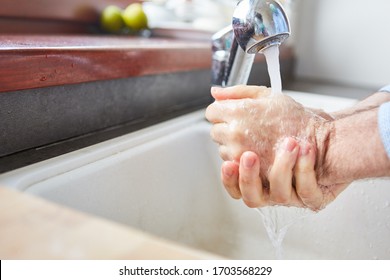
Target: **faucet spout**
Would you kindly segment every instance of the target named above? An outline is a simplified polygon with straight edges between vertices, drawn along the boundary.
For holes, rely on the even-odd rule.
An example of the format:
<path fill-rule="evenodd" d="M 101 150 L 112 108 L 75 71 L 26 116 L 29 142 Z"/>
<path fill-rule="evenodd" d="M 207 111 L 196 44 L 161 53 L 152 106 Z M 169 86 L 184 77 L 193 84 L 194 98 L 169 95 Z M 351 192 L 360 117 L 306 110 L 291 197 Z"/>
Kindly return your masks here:
<path fill-rule="evenodd" d="M 232 26 L 227 27 L 214 35 L 212 39 L 213 62 L 212 65 L 212 84 L 222 86 L 230 86 L 240 84 L 246 84 L 248 80 L 256 53 L 261 52 L 267 48 L 274 45 L 280 45 L 290 34 L 290 25 L 286 14 L 282 6 L 276 0 L 242 0 L 238 4 L 233 14 Z"/>

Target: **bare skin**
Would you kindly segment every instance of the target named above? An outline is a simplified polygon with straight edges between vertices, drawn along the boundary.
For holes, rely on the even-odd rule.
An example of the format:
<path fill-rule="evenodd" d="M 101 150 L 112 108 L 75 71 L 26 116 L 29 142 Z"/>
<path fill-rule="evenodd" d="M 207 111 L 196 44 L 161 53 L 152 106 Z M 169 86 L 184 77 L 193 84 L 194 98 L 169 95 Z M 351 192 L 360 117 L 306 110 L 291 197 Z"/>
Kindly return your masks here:
<path fill-rule="evenodd" d="M 271 205 L 285 205 L 299 207 L 307 207 L 313 210 L 318 210 L 322 208 L 325 201 L 329 202 L 333 200 L 335 196 L 329 192 L 325 192 L 320 188 L 318 188 L 314 169 L 315 161 L 315 152 L 313 146 L 306 142 L 298 143 L 294 138 L 286 138 L 276 152 L 275 159 L 269 173 L 270 188 L 264 188 L 259 176 L 260 168 L 260 162 L 257 154 L 250 152 L 245 152 L 241 157 L 239 164 L 231 161 L 227 161 L 223 163 L 221 173 L 222 180 L 225 187 L 228 192 L 233 198 L 238 199 L 242 198 L 245 204 L 249 207 L 261 207 Z M 295 178 L 295 184 L 291 178 Z"/>
<path fill-rule="evenodd" d="M 276 97 L 270 95 L 270 89 L 263 87 L 255 87 L 238 86 L 230 88 L 213 88 L 212 94 L 216 100 L 213 104 L 209 106 L 206 112 L 206 116 L 214 125 L 211 132 L 212 139 L 220 144 L 220 154 L 223 160 L 236 161 L 238 163 L 243 152 L 248 151 L 252 151 L 261 156 L 261 162 L 260 166 L 263 184 L 267 186 L 268 182 L 266 176 L 273 161 L 275 156 L 275 149 L 285 137 L 295 137 L 298 139 L 304 139 L 311 143 L 316 143 L 317 139 L 316 128 L 326 123 L 325 119 L 317 114 L 305 109 L 302 105 L 294 101 L 291 97 L 284 95 L 280 95 Z"/>
<path fill-rule="evenodd" d="M 212 131 L 212 138 L 221 145 L 221 156 L 225 161 L 222 167 L 222 180 L 229 194 L 235 198 L 242 198 L 249 207 L 258 207 L 277 204 L 305 207 L 315 210 L 321 209 L 335 199 L 353 180 L 371 177 L 390 176 L 390 162 L 385 152 L 379 136 L 376 119 L 378 106 L 390 99 L 389 94 L 378 93 L 350 108 L 338 112 L 332 116 L 320 111 L 311 110 L 287 98 L 277 104 L 267 100 L 268 90 L 263 87 L 238 86 L 224 89 L 212 89 L 212 94 L 217 101 L 207 108 L 206 117 L 215 125 Z M 276 126 L 282 122 L 287 122 L 289 127 L 282 130 Z M 258 119 L 271 119 L 271 122 L 259 122 Z M 263 145 L 255 145 L 256 139 L 262 141 Z M 287 136 L 294 136 L 295 138 L 290 137 L 280 143 Z M 366 135 L 373 135 L 368 140 Z M 284 108 L 278 107 L 281 103 Z M 275 153 L 273 147 L 277 147 Z"/>

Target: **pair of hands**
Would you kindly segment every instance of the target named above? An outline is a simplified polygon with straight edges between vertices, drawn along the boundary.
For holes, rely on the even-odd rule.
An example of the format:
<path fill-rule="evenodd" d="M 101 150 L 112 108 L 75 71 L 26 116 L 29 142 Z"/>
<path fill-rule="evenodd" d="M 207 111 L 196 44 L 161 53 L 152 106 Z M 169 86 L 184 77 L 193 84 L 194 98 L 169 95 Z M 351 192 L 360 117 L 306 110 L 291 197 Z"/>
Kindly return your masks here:
<path fill-rule="evenodd" d="M 323 112 L 309 109 L 296 102 L 290 97 L 282 94 L 272 95 L 270 89 L 265 87 L 249 86 L 236 86 L 228 88 L 212 88 L 211 92 L 216 101 L 207 108 L 206 117 L 214 125 L 211 132 L 212 139 L 219 144 L 220 155 L 224 161 L 222 168 L 222 181 L 228 192 L 232 197 L 237 199 L 241 198 L 250 207 L 261 207 L 269 205 L 280 205 L 302 207 L 307 207 L 316 211 L 321 209 L 334 200 L 341 191 L 345 189 L 346 184 L 337 184 L 327 185 L 316 182 L 326 173 L 326 167 L 323 161 L 326 151 L 323 146 L 330 129 L 332 117 Z"/>

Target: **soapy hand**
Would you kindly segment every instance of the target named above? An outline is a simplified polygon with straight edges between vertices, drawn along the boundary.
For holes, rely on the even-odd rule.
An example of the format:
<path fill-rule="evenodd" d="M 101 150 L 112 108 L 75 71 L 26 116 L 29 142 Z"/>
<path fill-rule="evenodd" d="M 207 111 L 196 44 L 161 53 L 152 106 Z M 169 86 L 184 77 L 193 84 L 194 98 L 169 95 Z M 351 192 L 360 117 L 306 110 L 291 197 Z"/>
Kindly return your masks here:
<path fill-rule="evenodd" d="M 270 90 L 264 87 L 237 86 L 229 88 L 212 88 L 212 94 L 216 101 L 207 108 L 206 116 L 214 125 L 211 134 L 214 140 L 220 144 L 220 154 L 225 161 L 222 167 L 222 180 L 229 194 L 235 198 L 242 198 L 249 207 L 259 207 L 276 204 L 310 208 L 314 210 L 319 210 L 329 203 L 344 189 L 346 185 L 322 186 L 317 184 L 316 172 L 323 172 L 321 157 L 315 157 L 324 153 L 316 145 L 327 137 L 320 130 L 331 117 L 323 112 L 318 113 L 305 108 L 291 98 L 282 94 L 275 96 L 270 95 Z"/>
<path fill-rule="evenodd" d="M 249 86 L 236 86 L 228 88 L 212 88 L 212 94 L 216 101 L 207 108 L 206 117 L 214 125 L 211 131 L 211 135 L 214 141 L 220 144 L 219 151 L 223 160 L 239 162 L 242 154 L 246 151 L 251 151 L 261 156 L 260 161 L 260 173 L 263 184 L 268 187 L 268 182 L 267 177 L 269 169 L 273 162 L 275 157 L 275 151 L 286 137 L 294 137 L 299 140 L 303 140 L 313 144 L 314 149 L 317 148 L 316 144 L 319 133 L 315 130 L 325 124 L 326 120 L 313 112 L 306 109 L 300 104 L 296 102 L 290 97 L 282 94 L 272 95 L 269 89 L 265 87 Z"/>

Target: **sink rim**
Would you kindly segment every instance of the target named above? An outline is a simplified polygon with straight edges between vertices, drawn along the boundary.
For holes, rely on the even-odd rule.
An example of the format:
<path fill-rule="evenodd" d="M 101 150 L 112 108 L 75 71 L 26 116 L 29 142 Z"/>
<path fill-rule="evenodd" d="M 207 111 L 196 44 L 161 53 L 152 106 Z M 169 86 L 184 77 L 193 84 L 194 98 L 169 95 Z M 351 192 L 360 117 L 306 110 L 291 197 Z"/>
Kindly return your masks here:
<path fill-rule="evenodd" d="M 193 126 L 200 123 L 211 126 L 205 118 L 205 109 L 201 109 L 194 112 L 183 115 L 121 136 L 114 138 L 71 152 L 1 174 L 0 175 L 0 183 L 1 185 L 22 191 L 25 191 L 30 185 L 40 181 L 44 178 L 50 177 L 79 168 L 80 167 L 105 158 L 113 154 L 125 151 L 147 142 L 155 140 L 166 135 L 180 131 L 189 129 Z M 356 103 L 355 99 L 292 91 L 284 91 L 284 93 L 294 98 L 297 102 L 309 104 L 314 101 L 319 105 L 320 109 L 325 109 L 330 103 L 339 109 Z M 319 97 L 322 101 L 325 97 L 328 102 L 318 102 Z"/>

